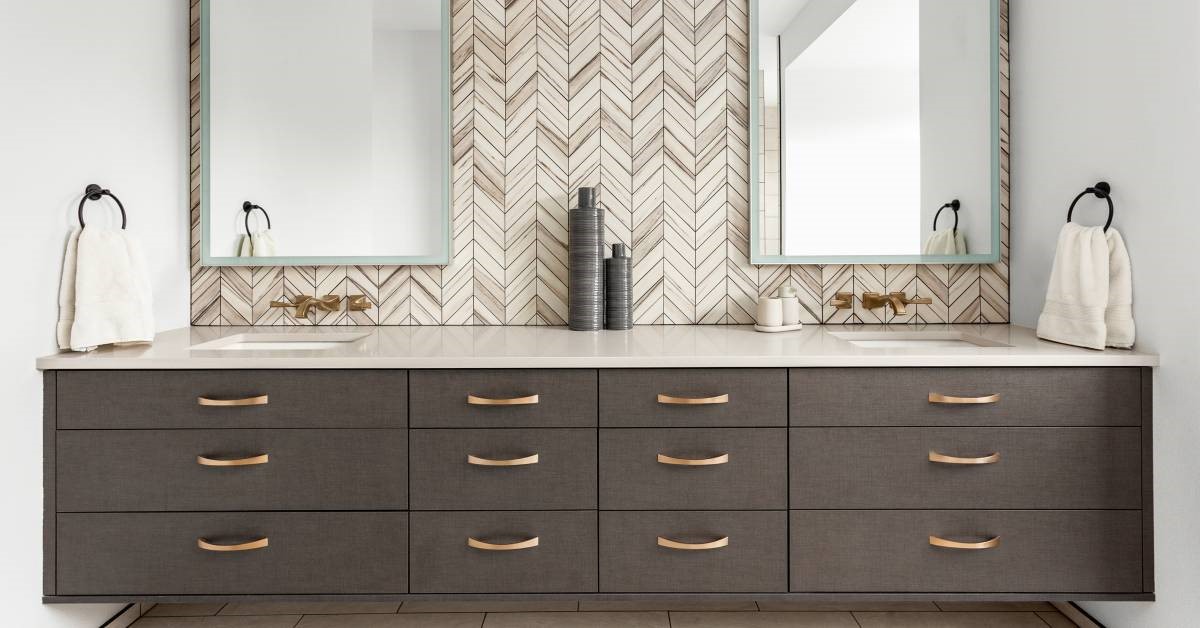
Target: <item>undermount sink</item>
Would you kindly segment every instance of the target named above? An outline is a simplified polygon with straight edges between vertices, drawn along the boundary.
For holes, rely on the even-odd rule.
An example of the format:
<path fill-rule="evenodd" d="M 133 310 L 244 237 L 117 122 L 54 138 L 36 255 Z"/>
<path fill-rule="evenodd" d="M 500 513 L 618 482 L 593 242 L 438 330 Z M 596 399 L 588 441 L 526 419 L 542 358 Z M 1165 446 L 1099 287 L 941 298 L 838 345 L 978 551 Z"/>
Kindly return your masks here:
<path fill-rule="evenodd" d="M 992 347 L 1006 347 L 1010 345 L 965 332 L 888 332 L 831 332 L 832 335 L 851 344 L 862 348 L 879 349 L 946 349 Z"/>
<path fill-rule="evenodd" d="M 369 333 L 359 332 L 322 332 L 320 333 L 267 333 L 239 334 L 207 342 L 191 347 L 192 350 L 212 350 L 227 351 L 231 350 L 258 351 L 322 351 L 342 347 L 366 337 Z"/>

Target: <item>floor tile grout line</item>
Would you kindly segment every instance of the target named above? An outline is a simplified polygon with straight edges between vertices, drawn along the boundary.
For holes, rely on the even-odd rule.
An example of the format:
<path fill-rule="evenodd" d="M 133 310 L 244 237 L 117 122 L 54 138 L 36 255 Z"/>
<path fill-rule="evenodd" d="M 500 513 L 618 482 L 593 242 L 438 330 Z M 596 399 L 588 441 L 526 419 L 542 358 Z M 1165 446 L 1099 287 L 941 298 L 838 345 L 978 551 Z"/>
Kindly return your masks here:
<path fill-rule="evenodd" d="M 850 614 L 851 618 L 859 628 L 862 628 L 862 625 L 857 616 L 856 612 L 851 611 L 849 614 Z"/>

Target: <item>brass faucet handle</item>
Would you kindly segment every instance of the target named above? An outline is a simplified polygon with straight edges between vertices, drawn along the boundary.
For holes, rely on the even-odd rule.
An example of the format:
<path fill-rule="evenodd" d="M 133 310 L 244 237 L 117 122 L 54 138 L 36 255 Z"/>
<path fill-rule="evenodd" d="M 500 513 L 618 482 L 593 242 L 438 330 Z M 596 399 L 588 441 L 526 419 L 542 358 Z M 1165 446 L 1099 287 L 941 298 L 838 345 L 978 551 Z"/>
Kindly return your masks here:
<path fill-rule="evenodd" d="M 864 309 L 871 310 L 886 306 L 890 302 L 888 298 L 877 292 L 864 292 L 861 298 L 861 302 Z"/>
<path fill-rule="evenodd" d="M 272 300 L 270 303 L 270 307 L 274 308 L 289 307 L 297 307 L 313 298 L 309 295 L 295 295 L 290 302 L 285 294 L 283 300 Z"/>
<path fill-rule="evenodd" d="M 371 309 L 373 305 L 370 299 L 365 295 L 359 294 L 347 295 L 347 307 L 348 311 L 363 311 Z"/>
<path fill-rule="evenodd" d="M 852 292 L 837 292 L 834 297 L 829 300 L 829 305 L 837 309 L 849 309 L 853 307 L 854 296 Z"/>
<path fill-rule="evenodd" d="M 914 296 L 910 298 L 903 292 L 892 292 L 889 296 L 901 298 L 905 304 L 912 305 L 932 305 L 932 299 L 927 297 Z"/>

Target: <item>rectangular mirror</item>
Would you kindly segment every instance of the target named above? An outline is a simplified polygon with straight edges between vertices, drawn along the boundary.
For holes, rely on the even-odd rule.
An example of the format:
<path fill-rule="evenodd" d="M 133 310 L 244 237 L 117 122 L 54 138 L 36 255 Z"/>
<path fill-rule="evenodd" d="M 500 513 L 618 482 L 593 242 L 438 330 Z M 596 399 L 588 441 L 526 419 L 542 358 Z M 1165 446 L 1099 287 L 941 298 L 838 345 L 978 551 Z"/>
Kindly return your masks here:
<path fill-rule="evenodd" d="M 204 265 L 363 265 L 448 264 L 450 255 L 449 192 L 449 0 L 201 0 L 201 187 L 202 253 Z"/>
<path fill-rule="evenodd" d="M 893 263 L 995 263 L 1000 259 L 1000 161 L 999 0 L 754 0 L 752 5 L 751 148 L 753 171 L 751 205 L 751 261 L 756 264 Z"/>

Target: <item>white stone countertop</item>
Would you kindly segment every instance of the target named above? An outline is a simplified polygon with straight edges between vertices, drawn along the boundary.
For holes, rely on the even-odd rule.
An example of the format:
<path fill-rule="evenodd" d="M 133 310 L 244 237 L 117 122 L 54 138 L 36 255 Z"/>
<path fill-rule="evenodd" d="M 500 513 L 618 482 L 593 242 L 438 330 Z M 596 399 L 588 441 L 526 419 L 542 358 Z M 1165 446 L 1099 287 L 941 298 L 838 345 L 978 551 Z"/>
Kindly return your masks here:
<path fill-rule="evenodd" d="M 896 325 L 807 326 L 795 332 L 759 333 L 749 326 L 686 325 L 646 326 L 627 331 L 574 332 L 561 327 L 505 326 L 317 327 L 190 327 L 159 333 L 152 345 L 101 348 L 88 353 L 61 353 L 37 359 L 37 369 L 357 369 L 701 367 L 900 367 L 973 366 L 1158 366 L 1158 355 L 1126 350 L 1089 350 L 1038 340 L 1032 329 L 1013 325 Z M 280 349 L 220 349 L 222 345 L 248 340 L 270 342 L 285 339 L 320 341 L 339 338 L 357 338 L 323 350 Z M 937 339 L 968 337 L 994 346 L 961 345 L 935 342 L 921 346 L 867 347 L 853 344 L 853 340 L 901 340 L 921 336 Z"/>

